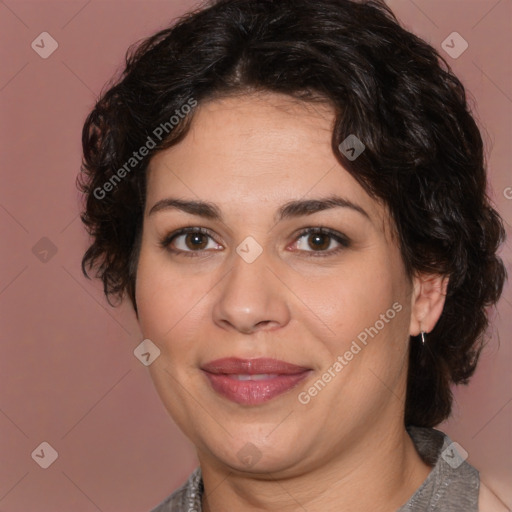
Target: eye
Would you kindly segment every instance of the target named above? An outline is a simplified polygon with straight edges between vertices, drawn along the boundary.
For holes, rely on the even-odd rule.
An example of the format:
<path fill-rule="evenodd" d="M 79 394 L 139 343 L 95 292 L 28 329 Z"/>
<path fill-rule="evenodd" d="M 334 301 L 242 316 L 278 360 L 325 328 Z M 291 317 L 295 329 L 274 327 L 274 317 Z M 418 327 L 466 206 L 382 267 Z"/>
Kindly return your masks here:
<path fill-rule="evenodd" d="M 210 231 L 204 228 L 194 227 L 187 227 L 181 229 L 166 236 L 160 241 L 159 245 L 174 253 L 186 256 L 201 256 L 205 251 L 212 250 L 219 250 L 223 248 L 221 245 L 216 243 Z M 309 256 L 318 257 L 333 255 L 350 246 L 350 242 L 348 238 L 342 234 L 336 231 L 321 227 L 312 227 L 306 229 L 299 233 L 298 237 L 294 243 L 294 248 L 300 252 L 311 253 Z"/>
<path fill-rule="evenodd" d="M 299 235 L 294 247 L 300 251 L 318 253 L 310 256 L 325 256 L 334 254 L 350 246 L 350 242 L 347 237 L 338 232 L 322 227 L 316 228 L 312 227 L 302 231 Z M 338 247 L 332 248 L 333 244 Z"/>
<path fill-rule="evenodd" d="M 166 248 L 172 252 L 182 254 L 186 256 L 198 256 L 206 250 L 210 249 L 217 250 L 222 247 L 214 241 L 210 231 L 203 228 L 193 227 L 186 228 L 183 228 L 163 238 L 160 242 L 161 247 Z"/>

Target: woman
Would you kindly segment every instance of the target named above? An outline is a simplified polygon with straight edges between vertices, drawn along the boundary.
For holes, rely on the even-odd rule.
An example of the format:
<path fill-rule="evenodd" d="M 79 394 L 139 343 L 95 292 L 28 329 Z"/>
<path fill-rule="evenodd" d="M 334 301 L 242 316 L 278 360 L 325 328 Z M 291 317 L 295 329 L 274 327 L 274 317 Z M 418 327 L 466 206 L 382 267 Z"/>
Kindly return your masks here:
<path fill-rule="evenodd" d="M 487 198 L 482 139 L 467 106 L 464 88 L 433 48 L 402 28 L 383 2 L 338 0 L 223 0 L 185 16 L 174 26 L 153 35 L 128 56 L 123 77 L 102 96 L 85 123 L 83 134 L 84 162 L 80 185 L 87 198 L 82 218 L 93 238 L 83 260 L 84 273 L 96 266 L 107 296 L 130 297 L 140 324 L 152 379 L 167 410 L 196 447 L 200 465 L 186 483 L 153 511 L 438 511 L 488 512 L 508 509 L 480 480 L 478 471 L 465 461 L 465 452 L 434 427 L 451 414 L 451 383 L 465 383 L 474 371 L 488 322 L 485 307 L 498 302 L 506 272 L 496 252 L 505 235 L 501 221 Z"/>

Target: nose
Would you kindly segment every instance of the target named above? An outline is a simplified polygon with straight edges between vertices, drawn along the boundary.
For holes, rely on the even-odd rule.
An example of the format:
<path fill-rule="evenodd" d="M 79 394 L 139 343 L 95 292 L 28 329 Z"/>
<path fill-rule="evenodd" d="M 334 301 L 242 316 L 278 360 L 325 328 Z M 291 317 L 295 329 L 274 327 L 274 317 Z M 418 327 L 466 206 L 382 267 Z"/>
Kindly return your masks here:
<path fill-rule="evenodd" d="M 231 270 L 222 281 L 219 296 L 213 307 L 213 318 L 215 323 L 224 329 L 236 330 L 241 333 L 248 334 L 262 330 L 273 330 L 286 325 L 290 319 L 290 311 L 286 293 L 287 289 L 275 275 L 276 271 L 268 267 L 270 263 L 264 252 L 250 264 L 235 253 Z"/>

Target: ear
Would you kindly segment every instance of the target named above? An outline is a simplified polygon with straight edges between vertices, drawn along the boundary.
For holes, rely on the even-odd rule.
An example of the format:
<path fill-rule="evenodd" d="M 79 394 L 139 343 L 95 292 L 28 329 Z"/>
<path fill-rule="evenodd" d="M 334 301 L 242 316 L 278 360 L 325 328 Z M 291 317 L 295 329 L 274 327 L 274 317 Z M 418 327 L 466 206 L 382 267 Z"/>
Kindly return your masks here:
<path fill-rule="evenodd" d="M 411 298 L 411 307 L 410 336 L 419 336 L 421 329 L 427 333 L 431 331 L 435 326 L 443 310 L 449 278 L 449 277 L 436 274 L 418 274 L 413 277 L 413 292 Z"/>

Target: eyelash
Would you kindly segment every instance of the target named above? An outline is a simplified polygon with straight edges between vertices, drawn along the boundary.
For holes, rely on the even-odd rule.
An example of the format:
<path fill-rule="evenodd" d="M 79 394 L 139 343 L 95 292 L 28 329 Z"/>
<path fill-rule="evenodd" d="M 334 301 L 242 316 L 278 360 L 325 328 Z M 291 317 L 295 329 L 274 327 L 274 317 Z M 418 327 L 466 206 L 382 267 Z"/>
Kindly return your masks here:
<path fill-rule="evenodd" d="M 322 234 L 330 237 L 341 245 L 336 249 L 317 251 L 302 251 L 300 252 L 312 253 L 307 257 L 325 257 L 334 255 L 349 247 L 350 243 L 349 239 L 340 233 L 324 227 L 312 227 L 302 230 L 297 236 L 296 241 L 307 235 L 316 234 Z M 178 250 L 170 247 L 171 243 L 178 237 L 185 234 L 194 233 L 199 233 L 207 236 L 213 239 L 212 233 L 208 229 L 197 227 L 185 227 L 166 236 L 159 242 L 160 247 L 166 249 L 175 254 L 182 255 L 186 257 L 200 257 L 206 250 L 188 251 Z"/>

